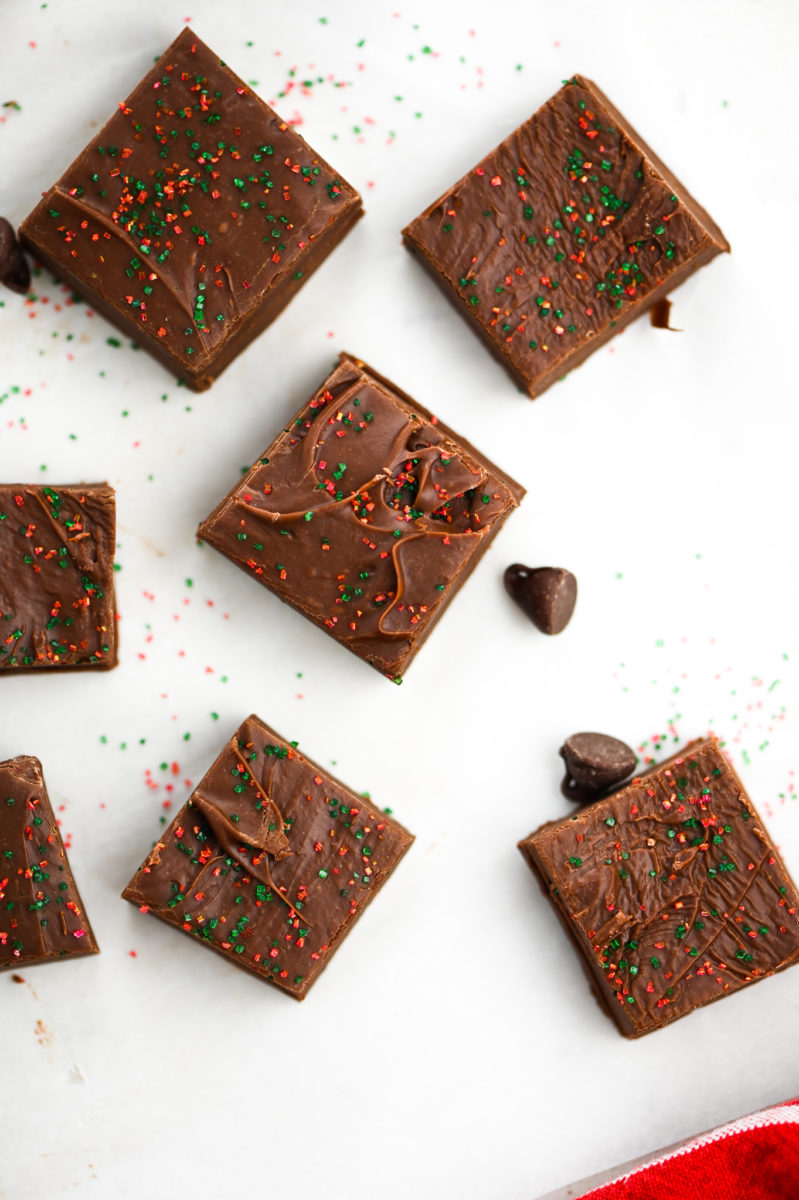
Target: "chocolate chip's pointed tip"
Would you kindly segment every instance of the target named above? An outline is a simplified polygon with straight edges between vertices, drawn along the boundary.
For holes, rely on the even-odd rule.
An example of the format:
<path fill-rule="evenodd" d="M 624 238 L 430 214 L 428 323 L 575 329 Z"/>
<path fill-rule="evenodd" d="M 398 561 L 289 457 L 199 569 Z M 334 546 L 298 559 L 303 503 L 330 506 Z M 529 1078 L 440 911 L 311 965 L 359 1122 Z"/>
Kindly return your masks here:
<path fill-rule="evenodd" d="M 507 568 L 504 574 L 505 587 L 512 598 L 541 632 L 550 635 L 559 634 L 568 625 L 573 613 L 577 596 L 577 581 L 574 575 L 566 569 L 549 567 L 530 568 L 520 563 L 514 563 Z"/>

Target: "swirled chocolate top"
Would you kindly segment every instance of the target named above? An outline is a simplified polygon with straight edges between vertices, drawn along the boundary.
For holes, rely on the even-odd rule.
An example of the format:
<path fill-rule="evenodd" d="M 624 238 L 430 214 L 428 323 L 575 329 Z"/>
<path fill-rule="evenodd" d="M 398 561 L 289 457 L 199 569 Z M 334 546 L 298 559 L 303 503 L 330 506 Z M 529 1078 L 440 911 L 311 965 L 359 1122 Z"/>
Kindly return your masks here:
<path fill-rule="evenodd" d="M 398 678 L 525 490 L 408 396 L 357 359 L 344 355 L 317 393 L 201 525 L 197 534 L 347 647 L 392 678 Z"/>

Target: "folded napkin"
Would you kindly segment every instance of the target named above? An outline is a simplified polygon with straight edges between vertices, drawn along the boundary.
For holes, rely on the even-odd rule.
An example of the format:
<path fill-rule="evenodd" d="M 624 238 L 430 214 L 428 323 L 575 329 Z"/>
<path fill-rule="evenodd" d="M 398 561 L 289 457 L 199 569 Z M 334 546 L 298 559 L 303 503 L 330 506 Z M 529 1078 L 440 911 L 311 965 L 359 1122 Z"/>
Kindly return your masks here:
<path fill-rule="evenodd" d="M 799 1097 L 729 1123 L 649 1159 L 611 1180 L 582 1194 L 579 1200 L 699 1200 L 704 1197 L 714 1200 L 796 1200 L 799 1196 Z"/>

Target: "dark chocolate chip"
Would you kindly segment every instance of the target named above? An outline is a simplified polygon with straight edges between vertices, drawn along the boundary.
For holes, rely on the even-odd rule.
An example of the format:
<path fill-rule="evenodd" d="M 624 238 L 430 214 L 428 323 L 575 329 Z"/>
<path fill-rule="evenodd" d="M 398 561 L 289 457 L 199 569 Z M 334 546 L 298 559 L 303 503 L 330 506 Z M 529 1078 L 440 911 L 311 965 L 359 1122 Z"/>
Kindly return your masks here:
<path fill-rule="evenodd" d="M 575 576 L 565 569 L 548 567 L 532 568 L 516 563 L 507 568 L 504 575 L 505 588 L 514 600 L 541 632 L 548 634 L 561 633 L 571 618 L 576 603 L 577 583 Z"/>
<path fill-rule="evenodd" d="M 662 298 L 653 305 L 650 310 L 650 322 L 653 327 L 678 332 L 682 331 L 670 325 L 670 315 L 672 306 L 672 302 L 666 298 Z"/>
<path fill-rule="evenodd" d="M 30 270 L 26 259 L 10 223 L 4 218 L 0 217 L 0 282 L 10 289 L 24 295 L 30 288 Z"/>
<path fill-rule="evenodd" d="M 581 805 L 589 803 L 598 798 L 601 793 L 596 789 L 578 784 L 568 772 L 564 777 L 561 783 L 561 792 L 566 798 L 574 803 Z"/>
<path fill-rule="evenodd" d="M 569 737 L 559 751 L 566 765 L 567 773 L 562 785 L 563 794 L 579 803 L 583 803 L 625 779 L 633 772 L 637 761 L 636 753 L 622 741 L 610 736 L 592 732 L 576 733 Z"/>

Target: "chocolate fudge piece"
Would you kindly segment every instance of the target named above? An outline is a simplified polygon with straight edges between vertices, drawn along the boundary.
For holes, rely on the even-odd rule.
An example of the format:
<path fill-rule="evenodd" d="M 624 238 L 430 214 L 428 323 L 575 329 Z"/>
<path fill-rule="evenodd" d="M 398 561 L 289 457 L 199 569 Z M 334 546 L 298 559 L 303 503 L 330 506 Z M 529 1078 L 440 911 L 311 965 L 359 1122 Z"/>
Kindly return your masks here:
<path fill-rule="evenodd" d="M 20 235 L 35 255 L 107 317 L 195 389 L 204 390 L 250 341 L 267 327 L 362 214 L 361 197 L 189 29 L 184 30 L 22 225 Z"/>
<path fill-rule="evenodd" d="M 345 936 L 415 839 L 396 821 L 305 757 L 254 715 L 249 717 L 236 732 L 123 892 L 123 897 L 224 955 L 235 964 L 271 982 L 301 1001 Z"/>
<path fill-rule="evenodd" d="M 591 80 L 575 75 L 538 111 L 403 231 L 405 242 L 523 390 L 536 397 L 701 266 L 730 247 L 717 226 Z"/>
<path fill-rule="evenodd" d="M 519 844 L 520 848 L 543 885 L 587 967 L 596 994 L 625 1036 L 637 1037 L 657 1029 L 705 1005 L 799 961 L 799 894 L 744 788 L 714 739 L 689 743 L 681 753 L 655 767 L 620 790 L 581 809 L 573 816 L 546 824 Z"/>
<path fill-rule="evenodd" d="M 0 764 L 0 969 L 26 967 L 41 962 L 97 953 L 98 948 L 72 875 L 56 820 L 46 790 L 40 761 L 36 757 L 20 756 Z"/>
<path fill-rule="evenodd" d="M 115 492 L 106 483 L 55 486 L 0 483 L 0 671 L 79 668 L 107 669 L 117 665 L 117 647 L 113 568 L 115 545 Z"/>
<path fill-rule="evenodd" d="M 342 353 L 339 364 L 316 394 L 199 527 L 198 535 L 352 651 L 396 681 L 523 494 L 525 490 L 410 397 L 359 360 Z"/>

